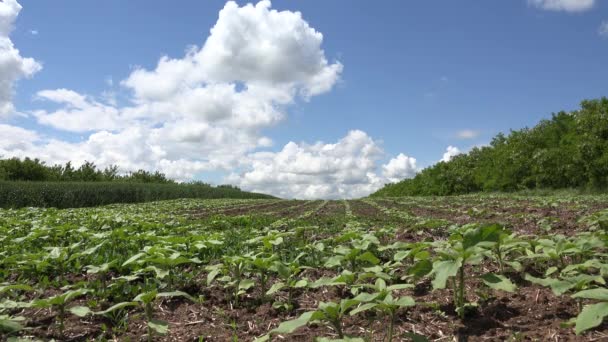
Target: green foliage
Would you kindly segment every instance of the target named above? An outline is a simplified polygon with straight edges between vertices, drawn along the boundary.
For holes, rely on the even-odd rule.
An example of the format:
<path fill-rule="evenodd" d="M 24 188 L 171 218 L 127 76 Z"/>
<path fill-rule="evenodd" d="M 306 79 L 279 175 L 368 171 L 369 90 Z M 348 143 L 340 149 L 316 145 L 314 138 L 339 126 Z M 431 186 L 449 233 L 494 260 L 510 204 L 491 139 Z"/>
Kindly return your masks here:
<path fill-rule="evenodd" d="M 68 208 L 87 207 L 119 203 L 134 203 L 183 198 L 273 198 L 270 196 L 261 194 L 245 192 L 229 188 L 198 184 L 170 184 L 126 182 L 34 182 L 0 182 L 0 208 L 43 207 Z"/>
<path fill-rule="evenodd" d="M 220 185 L 215 187 L 199 181 L 190 183 L 178 184 L 161 173 L 142 170 L 120 175 L 118 166 L 113 165 L 101 170 L 94 163 L 86 161 L 76 170 L 69 162 L 64 165 L 49 166 L 37 159 L 24 158 L 0 159 L 0 208 L 41 207 L 72 208 L 94 206 L 116 203 L 132 203 L 181 198 L 272 198 L 272 196 L 245 192 L 233 185 Z"/>
<path fill-rule="evenodd" d="M 464 226 L 453 233 L 447 243 L 437 249 L 438 256 L 436 260 L 433 264 L 432 273 L 434 277 L 432 284 L 435 289 L 445 288 L 449 279 L 452 279 L 452 284 L 454 299 L 454 304 L 461 320 L 465 318 L 465 309 L 467 304 L 466 295 L 466 281 L 469 276 L 465 270 L 465 265 L 475 266 L 481 264 L 488 250 L 495 250 L 504 232 L 499 225 L 484 225 L 486 226 L 474 227 Z M 497 275 L 492 273 L 487 273 L 480 276 L 483 283 L 493 289 L 513 292 L 516 287 L 509 279 L 501 275 Z"/>
<path fill-rule="evenodd" d="M 389 184 L 372 195 L 376 197 L 430 195 L 452 195 L 476 192 L 507 191 L 515 191 L 529 189 L 547 189 L 580 188 L 590 190 L 605 190 L 608 186 L 608 98 L 604 97 L 600 99 L 583 101 L 580 109 L 569 113 L 561 112 L 552 115 L 551 119 L 542 121 L 534 127 L 513 131 L 508 135 L 498 134 L 488 146 L 474 148 L 468 153 L 457 156 L 448 162 L 440 162 L 424 170 L 414 177 L 394 184 Z"/>
<path fill-rule="evenodd" d="M 511 279 L 518 279 L 524 293 L 535 293 L 539 284 L 550 288 L 559 296 L 537 305 L 578 303 L 578 312 L 563 310 L 570 316 L 545 319 L 568 319 L 573 331 L 559 330 L 559 336 L 585 333 L 592 339 L 603 333 L 598 331 L 608 312 L 606 281 L 608 274 L 608 236 L 604 225 L 608 211 L 596 209 L 606 203 L 606 196 L 532 198 L 486 195 L 458 197 L 352 201 L 352 213 L 339 212 L 336 205 L 341 202 L 228 199 L 208 200 L 188 199 L 96 208 L 65 209 L 43 208 L 0 209 L 0 332 L 3 336 L 40 336 L 36 323 L 42 318 L 60 327 L 49 329 L 59 340 L 72 337 L 76 328 L 87 324 L 90 340 L 124 340 L 133 335 L 156 339 L 178 339 L 192 325 L 213 323 L 208 336 L 249 340 L 255 334 L 263 339 L 292 340 L 300 336 L 286 336 L 307 324 L 306 339 L 354 341 L 378 339 L 424 341 L 424 337 L 415 334 L 428 318 L 446 323 L 445 336 L 458 333 L 459 326 L 474 326 L 492 315 L 493 302 L 512 308 L 512 297 L 501 292 L 518 291 Z M 557 219 L 551 232 L 544 229 L 540 220 L 527 212 L 544 214 L 538 207 L 575 211 L 584 216 L 575 223 L 582 229 L 563 234 Z M 455 217 L 466 214 L 482 223 L 435 225 L 431 228 L 420 228 L 420 222 L 428 222 L 433 217 L 417 216 L 415 208 L 438 208 Z M 374 217 L 359 216 L 363 202 L 379 207 L 393 203 L 391 210 L 381 211 L 390 224 L 378 224 Z M 269 320 L 254 318 L 257 329 L 247 331 L 257 308 L 272 313 Z M 520 216 L 537 228 L 530 234 L 513 223 Z M 302 203 L 309 208 L 287 218 L 275 211 L 299 207 Z M 207 314 L 179 321 L 175 311 Z M 443 307 L 445 294 L 453 295 L 455 311 Z M 474 305 L 480 308 L 476 315 L 466 316 L 464 311 Z M 525 204 L 526 213 L 517 213 L 517 203 Z M 502 224 L 488 224 L 488 215 Z M 507 203 L 501 216 L 500 201 Z M 521 327 L 513 320 L 513 330 Z M 453 325 L 458 316 L 465 319 Z"/>

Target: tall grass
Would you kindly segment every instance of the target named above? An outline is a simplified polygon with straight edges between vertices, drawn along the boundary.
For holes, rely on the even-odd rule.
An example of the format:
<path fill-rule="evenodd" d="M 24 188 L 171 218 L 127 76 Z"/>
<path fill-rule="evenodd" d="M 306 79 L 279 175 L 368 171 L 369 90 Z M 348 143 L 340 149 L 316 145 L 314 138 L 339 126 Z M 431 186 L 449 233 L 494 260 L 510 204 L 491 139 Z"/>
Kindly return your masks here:
<path fill-rule="evenodd" d="M 182 198 L 272 198 L 272 196 L 262 194 L 246 192 L 234 188 L 216 187 L 200 184 L 166 184 L 144 183 L 96 182 L 26 182 L 0 181 L 0 208 L 41 207 L 71 208 L 96 206 L 117 203 L 133 203 Z"/>

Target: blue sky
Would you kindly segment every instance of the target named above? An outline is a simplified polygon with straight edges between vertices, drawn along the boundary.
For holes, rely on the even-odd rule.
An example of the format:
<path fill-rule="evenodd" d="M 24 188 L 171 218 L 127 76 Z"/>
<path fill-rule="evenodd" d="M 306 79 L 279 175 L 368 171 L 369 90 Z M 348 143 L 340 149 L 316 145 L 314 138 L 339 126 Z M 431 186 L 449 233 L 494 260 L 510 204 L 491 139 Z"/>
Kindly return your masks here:
<path fill-rule="evenodd" d="M 39 70 L 23 67 L 9 78 L 13 90 L 11 111 L 6 110 L 0 119 L 5 138 L 0 138 L 0 154 L 7 156 L 35 155 L 49 163 L 92 159 L 100 165 L 118 163 L 125 171 L 138 168 L 159 169 L 178 179 L 200 178 L 238 184 L 245 188 L 294 198 L 363 196 L 387 182 L 413 176 L 416 171 L 442 159 L 449 145 L 455 153 L 487 142 L 497 133 L 532 125 L 556 111 L 576 109 L 582 99 L 605 96 L 608 92 L 608 33 L 601 28 L 608 20 L 608 3 L 588 0 L 438 1 L 385 1 L 380 3 L 344 1 L 277 1 L 245 10 L 246 1 L 238 1 L 220 23 L 218 16 L 226 1 L 126 1 L 112 0 L 100 2 L 20 0 L 21 12 L 5 14 L 5 21 L 15 23 L 9 37 L 21 59 L 34 58 Z M 209 84 L 235 85 L 233 91 L 224 88 L 211 98 L 219 102 L 210 109 L 189 111 L 189 106 L 180 107 L 189 91 L 210 91 Z M 185 50 L 194 44 L 200 53 L 186 71 L 158 71 L 161 56 L 186 61 Z M 214 59 L 225 46 L 253 54 L 245 59 Z M 212 44 L 204 45 L 216 23 L 226 32 Z M 259 28 L 254 41 L 247 40 L 247 30 L 238 31 L 245 22 Z M 237 94 L 260 81 L 265 85 L 244 100 Z M 173 82 L 181 88 L 160 96 L 156 87 Z M 272 23 L 272 10 L 288 24 Z M 237 96 L 229 105 L 216 99 L 223 96 Z M 254 50 L 267 41 L 275 50 Z M 138 71 L 148 76 L 154 74 L 156 78 L 133 77 Z M 284 60 L 271 54 L 278 51 L 291 59 Z M 322 40 L 302 26 L 322 34 Z M 303 34 L 310 38 L 294 45 Z M 189 80 L 200 71 L 205 76 Z M 240 34 L 238 45 L 229 45 Z M 289 15 L 301 11 L 301 19 Z"/>

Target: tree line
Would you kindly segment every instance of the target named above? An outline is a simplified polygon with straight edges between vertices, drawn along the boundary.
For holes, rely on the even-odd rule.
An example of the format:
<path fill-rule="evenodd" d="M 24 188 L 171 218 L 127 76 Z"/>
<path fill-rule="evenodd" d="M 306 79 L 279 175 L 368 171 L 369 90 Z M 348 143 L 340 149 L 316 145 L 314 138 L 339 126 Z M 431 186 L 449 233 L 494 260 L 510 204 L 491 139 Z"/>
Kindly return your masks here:
<path fill-rule="evenodd" d="M 563 111 L 552 114 L 552 118 L 543 120 L 534 127 L 510 131 L 509 135 L 501 133 L 494 137 L 488 146 L 476 147 L 467 153 L 459 155 L 446 162 L 440 162 L 421 171 L 413 178 L 387 185 L 371 196 L 453 195 L 477 192 L 507 192 L 532 189 L 557 189 L 574 188 L 595 191 L 605 191 L 608 187 L 608 98 L 603 98 L 582 101 L 580 109 L 569 112 Z"/>
<path fill-rule="evenodd" d="M 87 162 L 76 168 L 69 162 L 64 165 L 49 166 L 37 159 L 26 158 L 0 159 L 0 208 L 43 207 L 70 208 L 95 206 L 116 203 L 133 203 L 182 198 L 274 198 L 269 195 L 247 192 L 233 185 L 223 185 L 213 186 L 207 183 L 196 181 L 185 183 L 178 183 L 160 172 L 152 172 L 141 170 L 120 175 L 118 166 L 111 166 L 101 169 L 91 162 Z"/>
<path fill-rule="evenodd" d="M 173 180 L 169 179 L 161 172 L 151 172 L 144 170 L 120 174 L 118 165 L 112 165 L 103 169 L 98 168 L 93 162 L 86 161 L 76 169 L 69 161 L 64 165 L 58 165 L 49 166 L 38 159 L 31 159 L 27 157 L 22 160 L 18 158 L 0 159 L 0 181 L 49 181 L 54 182 L 59 181 L 82 182 L 111 182 L 115 181 L 126 182 L 153 183 L 160 183 L 164 184 L 177 183 Z"/>

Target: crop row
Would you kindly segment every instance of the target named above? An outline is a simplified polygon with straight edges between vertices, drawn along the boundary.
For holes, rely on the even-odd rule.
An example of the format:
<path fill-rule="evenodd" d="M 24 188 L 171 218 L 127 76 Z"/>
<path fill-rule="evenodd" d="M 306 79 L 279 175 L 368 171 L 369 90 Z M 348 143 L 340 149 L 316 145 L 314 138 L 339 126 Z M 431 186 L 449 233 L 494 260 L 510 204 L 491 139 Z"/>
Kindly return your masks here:
<path fill-rule="evenodd" d="M 419 340 L 423 338 L 417 331 L 397 332 L 396 326 L 414 307 L 432 307 L 434 303 L 417 301 L 415 293 L 427 285 L 434 291 L 449 296 L 455 319 L 465 321 L 479 310 L 483 299 L 533 284 L 548 288 L 557 296 L 573 298 L 577 305 L 577 316 L 563 322 L 579 335 L 601 325 L 608 312 L 608 290 L 604 281 L 608 275 L 608 213 L 601 211 L 584 219 L 587 231 L 567 236 L 559 234 L 529 235 L 515 233 L 503 224 L 477 223 L 449 226 L 435 239 L 394 239 L 400 228 L 394 225 L 371 227 L 364 219 L 354 215 L 349 202 L 344 203 L 344 215 L 337 217 L 328 216 L 326 223 L 312 220 L 314 214 L 330 206 L 326 200 L 295 218 L 283 219 L 270 215 L 212 216 L 199 221 L 180 214 L 202 207 L 207 210 L 256 205 L 254 200 L 230 200 L 196 201 L 182 200 L 149 204 L 73 210 L 29 209 L 0 211 L 0 330 L 8 336 L 44 335 L 36 326 L 36 316 L 42 308 L 53 314 L 54 327 L 44 337 L 65 338 L 73 332 L 66 323 L 72 315 L 97 325 L 98 329 L 83 337 L 103 339 L 122 336 L 129 333 L 129 319 L 145 321 L 147 339 L 171 333 L 172 323 L 160 319 L 159 302 L 172 301 L 210 310 L 215 307 L 242 308 L 270 304 L 284 322 L 256 330 L 257 340 L 268 340 L 280 335 L 290 334 L 307 325 L 327 325 L 337 339 L 364 340 L 353 326 L 365 319 L 388 323 L 382 335 L 388 340 L 410 338 Z M 385 207 L 374 201 L 366 202 L 405 223 L 414 232 L 428 225 L 429 219 Z M 303 293 L 315 297 L 314 303 L 302 304 Z M 219 293 L 225 301 L 213 299 Z M 328 298 L 322 293 L 336 293 Z M 331 336 L 320 330 L 319 335 Z"/>

